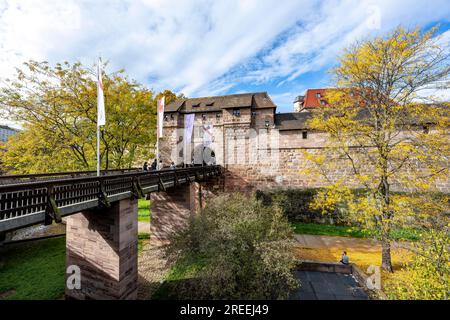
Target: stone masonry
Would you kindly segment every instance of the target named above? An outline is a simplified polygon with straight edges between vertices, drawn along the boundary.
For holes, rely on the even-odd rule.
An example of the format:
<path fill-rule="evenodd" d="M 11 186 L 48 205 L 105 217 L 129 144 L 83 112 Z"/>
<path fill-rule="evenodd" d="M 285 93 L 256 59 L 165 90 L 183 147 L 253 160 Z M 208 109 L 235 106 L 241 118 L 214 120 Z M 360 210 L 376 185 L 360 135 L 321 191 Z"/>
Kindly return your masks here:
<path fill-rule="evenodd" d="M 200 212 L 201 208 L 204 208 L 209 198 L 215 195 L 223 189 L 223 179 L 219 178 L 215 178 L 202 182 L 195 182 L 188 185 L 183 185 L 169 189 L 165 192 L 151 193 L 151 214 L 152 212 L 150 227 L 151 241 L 152 245 L 160 246 L 169 243 L 171 236 L 176 232 L 182 229 L 186 226 L 187 220 L 194 215 Z"/>
<path fill-rule="evenodd" d="M 163 245 L 168 243 L 172 234 L 185 226 L 187 220 L 191 215 L 195 213 L 195 183 L 188 185 L 184 185 L 169 189 L 163 193 L 163 191 L 151 194 L 151 210 L 152 214 L 150 226 L 151 241 L 152 245 Z"/>
<path fill-rule="evenodd" d="M 286 113 L 276 113 L 276 106 L 265 92 L 179 100 L 168 105 L 165 111 L 164 134 L 160 142 L 162 159 L 168 166 L 172 160 L 177 164 L 191 163 L 191 158 L 195 158 L 196 150 L 204 150 L 204 155 L 214 151 L 216 163 L 225 167 L 224 190 L 250 192 L 258 189 L 283 188 L 312 188 L 325 186 L 330 184 L 323 176 L 312 173 L 313 164 L 307 159 L 306 154 L 312 154 L 326 147 L 327 134 L 310 130 L 306 124 L 313 111 Z M 338 159 L 329 177 L 335 181 L 344 176 L 347 184 L 358 188 L 356 181 L 351 181 L 348 176 L 351 166 L 348 159 Z M 184 134 L 184 114 L 195 113 L 194 130 L 190 145 L 186 145 Z M 450 183 L 448 178 L 436 183 L 437 191 L 450 192 Z M 213 132 L 213 138 L 205 149 L 205 127 Z M 393 189 L 402 190 L 401 185 L 393 185 Z"/>
<path fill-rule="evenodd" d="M 137 280 L 138 276 L 137 269 L 137 199 L 126 199 L 111 204 L 110 208 L 99 209 L 98 211 L 87 211 L 67 217 L 66 254 L 67 267 L 72 265 L 80 267 L 81 276 L 81 290 L 66 289 L 66 298 L 71 299 L 85 300 L 92 299 L 100 300 L 109 299 L 137 299 Z"/>

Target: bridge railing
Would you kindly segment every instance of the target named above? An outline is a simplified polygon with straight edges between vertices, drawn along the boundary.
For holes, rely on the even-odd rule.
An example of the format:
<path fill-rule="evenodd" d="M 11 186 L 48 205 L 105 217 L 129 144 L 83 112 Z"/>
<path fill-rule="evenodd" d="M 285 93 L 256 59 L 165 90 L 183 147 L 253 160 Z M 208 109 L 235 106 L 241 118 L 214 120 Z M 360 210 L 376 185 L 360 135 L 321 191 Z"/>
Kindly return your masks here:
<path fill-rule="evenodd" d="M 73 171 L 69 172 L 64 172 L 46 173 L 32 174 L 10 175 L 0 175 L 0 185 L 11 184 L 13 183 L 38 181 L 43 180 L 55 180 L 65 178 L 70 178 L 90 176 L 96 176 L 97 172 L 95 171 Z M 142 168 L 130 168 L 126 169 L 118 169 L 102 170 L 100 175 L 109 175 L 129 173 L 142 171 Z"/>
<path fill-rule="evenodd" d="M 205 166 L 203 167 L 195 167 L 145 172 L 139 171 L 120 174 L 97 176 L 64 177 L 60 179 L 46 180 L 40 180 L 29 182 L 23 182 L 22 177 L 16 182 L 12 179 L 10 184 L 0 186 L 0 232 L 8 231 L 39 223 L 49 224 L 55 221 L 60 221 L 61 217 L 85 210 L 105 206 L 109 206 L 111 202 L 133 197 L 139 197 L 151 192 L 161 191 L 179 184 L 222 174 L 220 166 Z"/>

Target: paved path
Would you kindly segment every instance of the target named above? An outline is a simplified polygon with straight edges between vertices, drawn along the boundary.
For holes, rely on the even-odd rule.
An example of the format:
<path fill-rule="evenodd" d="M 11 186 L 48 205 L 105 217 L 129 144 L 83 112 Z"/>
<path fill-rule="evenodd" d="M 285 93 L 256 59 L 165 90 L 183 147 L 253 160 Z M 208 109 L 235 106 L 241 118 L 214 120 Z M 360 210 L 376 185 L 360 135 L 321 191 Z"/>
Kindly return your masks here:
<path fill-rule="evenodd" d="M 381 249 L 379 242 L 372 239 L 357 238 L 343 237 L 332 236 L 314 235 L 310 235 L 298 234 L 294 237 L 301 246 L 307 248 L 340 248 L 343 250 L 351 251 L 351 249 L 358 248 L 358 250 L 371 251 L 371 252 L 378 251 Z"/>
<path fill-rule="evenodd" d="M 307 271 L 296 271 L 296 277 L 300 280 L 301 286 L 291 297 L 290 300 L 367 300 L 369 299 L 367 295 L 364 291 L 358 284 L 351 274 L 347 274 Z"/>
<path fill-rule="evenodd" d="M 308 248 L 339 248 L 345 251 L 355 251 L 356 248 L 359 251 L 372 252 L 376 252 L 381 250 L 381 246 L 380 242 L 373 239 L 344 237 L 332 236 L 316 235 L 296 234 L 295 238 L 301 247 Z M 394 241 L 390 244 L 392 249 L 403 248 L 408 248 L 411 244 L 405 241 L 398 242 Z"/>

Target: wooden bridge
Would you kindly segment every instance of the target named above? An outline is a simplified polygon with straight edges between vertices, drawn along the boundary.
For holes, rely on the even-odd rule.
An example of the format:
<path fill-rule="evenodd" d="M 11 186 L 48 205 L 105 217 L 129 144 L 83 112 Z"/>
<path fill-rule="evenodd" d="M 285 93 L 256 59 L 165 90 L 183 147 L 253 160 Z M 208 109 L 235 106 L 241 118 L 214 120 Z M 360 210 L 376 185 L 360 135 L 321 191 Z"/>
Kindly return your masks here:
<path fill-rule="evenodd" d="M 149 193 L 159 191 L 182 184 L 205 179 L 209 177 L 220 175 L 220 166 L 205 166 L 203 167 L 196 167 L 145 172 L 134 169 L 128 170 L 114 170 L 105 172 L 99 177 L 95 176 L 95 172 L 75 172 L 9 176 L 0 176 L 0 232 L 6 232 L 40 223 L 50 224 L 54 221 L 60 222 L 61 217 L 97 207 L 108 207 L 113 202 L 132 197 L 139 198 Z"/>
<path fill-rule="evenodd" d="M 196 211 L 199 189 L 194 185 L 205 184 L 209 178 L 218 177 L 222 174 L 221 166 L 198 166 L 194 167 L 144 172 L 140 170 L 116 170 L 105 172 L 99 177 L 92 172 L 75 172 L 47 174 L 7 176 L 0 176 L 0 235 L 22 228 L 38 224 L 49 224 L 60 221 L 66 216 L 66 262 L 68 266 L 77 266 L 81 271 L 81 289 L 66 289 L 66 297 L 76 299 L 135 299 L 137 290 L 137 199 L 149 194 L 157 195 L 152 198 L 152 240 L 163 240 L 166 234 L 181 227 L 188 216 Z"/>

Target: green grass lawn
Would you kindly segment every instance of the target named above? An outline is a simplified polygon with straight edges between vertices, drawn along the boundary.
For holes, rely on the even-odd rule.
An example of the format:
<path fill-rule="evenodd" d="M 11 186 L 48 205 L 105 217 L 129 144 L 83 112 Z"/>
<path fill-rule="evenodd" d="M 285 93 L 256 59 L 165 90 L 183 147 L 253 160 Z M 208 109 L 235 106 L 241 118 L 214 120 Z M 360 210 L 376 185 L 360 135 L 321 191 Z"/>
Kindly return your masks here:
<path fill-rule="evenodd" d="M 138 221 L 150 222 L 150 200 L 145 200 L 144 198 L 138 200 Z"/>
<path fill-rule="evenodd" d="M 0 295 L 4 299 L 22 300 L 23 299 L 58 299 L 63 296 L 65 287 L 65 276 L 66 260 L 65 237 L 37 241 L 30 243 L 20 244 L 4 247 L 0 253 Z"/>
<path fill-rule="evenodd" d="M 351 226 L 328 225 L 324 224 L 304 223 L 292 223 L 294 230 L 296 234 L 324 235 L 331 236 L 352 237 L 359 238 L 369 238 L 375 236 L 375 232 L 371 231 L 363 230 L 357 227 Z M 418 230 L 410 229 L 403 229 L 395 230 L 391 233 L 394 240 L 399 240 L 416 241 L 420 239 L 420 233 Z"/>
<path fill-rule="evenodd" d="M 1 249 L 0 254 L 0 299 L 17 300 L 50 300 L 62 298 L 64 294 L 65 286 L 66 254 L 65 237 L 50 239 L 40 240 L 33 242 L 7 246 Z M 138 236 L 138 252 L 142 252 L 144 242 L 151 238 L 148 233 L 140 233 Z"/>
<path fill-rule="evenodd" d="M 138 236 L 138 253 L 140 253 L 143 249 L 144 244 L 146 240 L 150 240 L 150 234 L 148 233 L 139 233 Z"/>
<path fill-rule="evenodd" d="M 166 276 L 163 283 L 159 287 L 152 296 L 151 299 L 158 300 L 178 299 L 182 299 L 182 297 L 178 296 L 175 287 L 175 283 L 186 281 L 187 279 L 194 278 L 197 271 L 203 267 L 205 262 L 201 257 L 195 258 L 197 259 L 186 261 L 180 261 L 175 264 L 169 271 Z"/>

